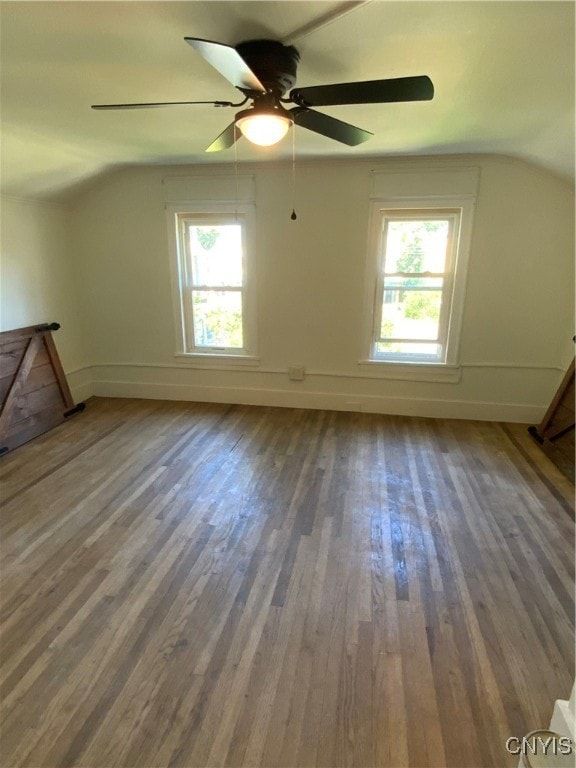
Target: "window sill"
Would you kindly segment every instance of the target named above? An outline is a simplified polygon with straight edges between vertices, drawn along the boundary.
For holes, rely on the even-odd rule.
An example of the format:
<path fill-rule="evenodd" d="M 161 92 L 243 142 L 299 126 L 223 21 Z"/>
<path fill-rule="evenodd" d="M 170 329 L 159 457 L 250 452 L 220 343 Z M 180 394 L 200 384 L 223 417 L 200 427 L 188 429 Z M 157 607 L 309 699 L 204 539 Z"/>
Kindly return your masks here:
<path fill-rule="evenodd" d="M 217 368 L 223 366 L 251 366 L 255 367 L 260 365 L 260 357 L 249 355 L 238 355 L 211 353 L 176 353 L 175 358 L 187 361 L 190 365 L 196 367 Z"/>
<path fill-rule="evenodd" d="M 434 363 L 418 362 L 407 363 L 401 362 L 384 361 L 375 359 L 365 359 L 358 362 L 359 366 L 369 366 L 384 379 L 408 380 L 429 382 L 452 383 L 458 383 L 461 378 L 461 366 Z"/>

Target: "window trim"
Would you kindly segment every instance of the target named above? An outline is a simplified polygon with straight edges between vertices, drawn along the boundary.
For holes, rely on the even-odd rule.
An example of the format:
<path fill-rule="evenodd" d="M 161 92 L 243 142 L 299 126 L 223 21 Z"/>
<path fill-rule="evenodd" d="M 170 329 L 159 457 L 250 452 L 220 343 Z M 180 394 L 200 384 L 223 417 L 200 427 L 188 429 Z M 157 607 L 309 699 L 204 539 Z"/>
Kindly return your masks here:
<path fill-rule="evenodd" d="M 440 368 L 457 366 L 466 289 L 467 275 L 475 205 L 475 196 L 463 195 L 455 197 L 446 196 L 372 199 L 370 210 L 364 313 L 363 353 L 361 363 L 383 366 L 408 366 L 416 370 L 419 366 Z M 417 213 L 433 216 L 444 214 L 457 212 L 459 219 L 459 227 L 450 249 L 452 267 L 450 293 L 450 310 L 443 319 L 445 336 L 445 346 L 443 358 L 399 356 L 376 356 L 375 349 L 377 321 L 377 308 L 381 308 L 383 284 L 382 243 L 383 230 L 382 223 L 382 214 L 397 214 L 398 218 Z"/>
<path fill-rule="evenodd" d="M 257 362 L 256 351 L 256 326 L 257 310 L 256 303 L 255 244 L 255 205 L 246 203 L 241 204 L 201 201 L 194 202 L 166 205 L 168 228 L 176 346 L 175 356 L 181 358 L 209 359 L 214 361 L 246 363 Z M 191 268 L 183 236 L 187 221 L 194 219 L 201 224 L 203 216 L 207 223 L 241 223 L 243 248 L 243 286 L 233 288 L 242 292 L 242 313 L 244 346 L 240 348 L 196 346 L 194 338 L 193 314 L 190 289 L 192 282 Z"/>
<path fill-rule="evenodd" d="M 377 257 L 379 264 L 373 315 L 372 350 L 383 341 L 399 341 L 428 343 L 440 345 L 446 355 L 453 296 L 454 270 L 458 243 L 457 232 L 460 228 L 461 213 L 460 209 L 436 209 L 428 214 L 422 209 L 411 209 L 395 210 L 380 209 L 380 221 L 382 225 L 379 233 Z M 428 277 L 440 277 L 443 281 L 442 296 L 448 300 L 443 300 L 438 325 L 438 333 L 436 339 L 382 339 L 379 333 L 381 325 L 381 318 L 386 280 L 384 243 L 390 222 L 399 221 L 421 221 L 424 217 L 429 220 L 435 219 L 448 221 L 448 242 L 445 268 L 442 273 L 429 274 Z M 409 353 L 393 353 L 383 356 L 373 353 L 374 359 L 396 362 L 416 362 L 445 364 L 445 360 L 435 355 L 413 355 Z"/>

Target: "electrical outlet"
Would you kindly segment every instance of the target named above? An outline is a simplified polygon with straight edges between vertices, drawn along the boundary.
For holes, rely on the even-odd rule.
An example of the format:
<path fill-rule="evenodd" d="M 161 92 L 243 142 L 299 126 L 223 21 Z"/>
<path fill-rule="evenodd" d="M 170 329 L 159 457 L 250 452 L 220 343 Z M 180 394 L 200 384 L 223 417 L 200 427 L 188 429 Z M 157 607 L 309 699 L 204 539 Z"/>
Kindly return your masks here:
<path fill-rule="evenodd" d="M 292 365 L 288 366 L 288 376 L 290 380 L 295 381 L 300 381 L 304 380 L 305 370 L 303 365 L 297 364 L 299 365 Z"/>

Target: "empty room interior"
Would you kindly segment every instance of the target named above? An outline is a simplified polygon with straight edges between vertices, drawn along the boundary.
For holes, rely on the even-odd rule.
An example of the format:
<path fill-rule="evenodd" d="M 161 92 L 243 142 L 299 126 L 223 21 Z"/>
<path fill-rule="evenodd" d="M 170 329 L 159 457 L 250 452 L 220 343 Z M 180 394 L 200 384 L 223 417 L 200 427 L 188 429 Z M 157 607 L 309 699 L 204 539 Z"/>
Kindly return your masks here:
<path fill-rule="evenodd" d="M 2 607 L 0 764 L 5 768 L 313 768 L 504 768 L 574 765 L 574 288 L 575 4 L 571 2 L 301 1 L 2 2 L 0 6 L 1 59 L 0 598 Z"/>

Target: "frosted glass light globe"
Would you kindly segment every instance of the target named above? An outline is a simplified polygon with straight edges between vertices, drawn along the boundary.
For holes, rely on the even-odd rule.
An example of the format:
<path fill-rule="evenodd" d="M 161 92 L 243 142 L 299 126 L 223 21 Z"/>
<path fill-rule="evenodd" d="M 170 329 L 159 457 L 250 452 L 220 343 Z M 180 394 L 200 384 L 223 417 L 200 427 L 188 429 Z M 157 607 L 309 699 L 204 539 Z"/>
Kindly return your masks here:
<path fill-rule="evenodd" d="M 270 146 L 280 141 L 286 134 L 291 124 L 290 119 L 281 115 L 257 113 L 240 118 L 236 123 L 239 129 L 248 140 L 255 144 L 262 146 Z"/>

